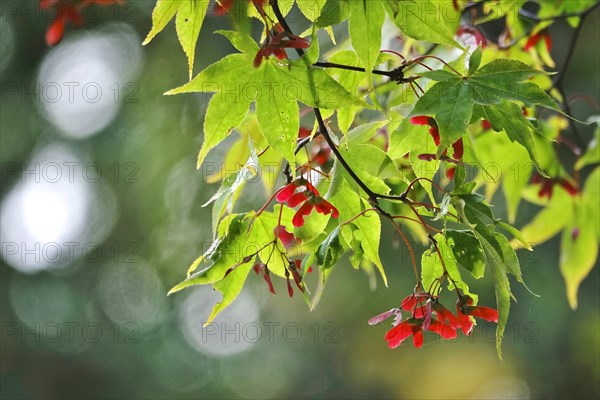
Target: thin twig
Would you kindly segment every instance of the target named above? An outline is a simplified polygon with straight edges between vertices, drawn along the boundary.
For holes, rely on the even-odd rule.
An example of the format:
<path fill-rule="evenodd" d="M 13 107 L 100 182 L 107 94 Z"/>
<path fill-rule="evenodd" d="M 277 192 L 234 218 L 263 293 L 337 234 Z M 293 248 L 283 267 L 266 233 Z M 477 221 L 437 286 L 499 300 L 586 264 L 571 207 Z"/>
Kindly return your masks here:
<path fill-rule="evenodd" d="M 360 212 L 360 213 L 353 217 L 351 219 L 340 224 L 340 228 L 342 226 L 344 226 L 354 221 L 360 217 L 364 215 L 368 212 L 373 211 L 379 211 L 375 208 L 369 208 Z"/>
<path fill-rule="evenodd" d="M 319 133 L 321 132 L 316 132 L 312 137 L 308 137 L 303 139 L 298 143 L 294 153 L 294 155 L 297 155 L 302 149 L 306 147 L 311 140 L 321 134 Z M 286 180 L 288 184 L 292 182 L 293 181 L 293 177 L 290 171 L 290 166 L 289 162 L 286 162 L 286 164 L 283 170 L 283 174 L 286 176 Z"/>
<path fill-rule="evenodd" d="M 315 66 L 325 68 L 334 68 L 347 70 L 359 72 L 366 72 L 365 68 L 355 66 L 351 66 L 342 64 L 327 62 L 316 62 L 312 65 Z M 373 74 L 386 76 L 390 77 L 392 75 L 392 71 L 372 70 Z"/>
<path fill-rule="evenodd" d="M 397 224 L 396 224 L 392 218 L 391 222 L 395 230 L 402 239 L 407 247 L 411 258 L 411 263 L 415 276 L 417 282 L 417 286 L 420 286 L 421 282 L 419 275 L 415 256 L 414 251 L 408 239 Z"/>
<path fill-rule="evenodd" d="M 584 150 L 587 146 L 585 142 L 582 138 L 580 134 L 575 121 L 570 118 L 569 117 L 568 121 L 574 136 L 579 146 L 578 150 L 581 151 L 582 147 Z M 566 94 L 563 85 L 561 81 L 556 87 L 563 99 L 563 105 L 566 115 L 572 115 L 572 110 L 570 105 L 567 99 Z"/>
<path fill-rule="evenodd" d="M 583 25 L 585 19 L 588 14 L 583 14 L 580 18 L 580 22 L 573 34 L 570 43 L 567 55 L 565 59 L 564 63 L 557 76 L 553 84 L 553 87 L 557 87 L 561 86 L 563 80 L 569 67 L 575 52 L 576 47 Z M 566 103 L 566 97 L 565 100 Z"/>

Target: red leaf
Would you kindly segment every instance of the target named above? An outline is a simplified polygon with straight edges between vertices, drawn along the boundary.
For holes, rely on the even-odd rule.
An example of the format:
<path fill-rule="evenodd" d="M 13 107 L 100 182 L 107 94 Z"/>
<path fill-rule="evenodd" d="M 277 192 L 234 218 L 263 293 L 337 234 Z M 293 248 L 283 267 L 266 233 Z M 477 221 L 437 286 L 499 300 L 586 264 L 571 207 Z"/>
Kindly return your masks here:
<path fill-rule="evenodd" d="M 472 316 L 486 320 L 492 322 L 497 323 L 498 319 L 498 311 L 489 307 L 479 306 L 474 307 L 469 307 L 468 312 Z"/>
<path fill-rule="evenodd" d="M 288 248 L 296 245 L 300 245 L 303 241 L 299 238 L 296 238 L 293 233 L 287 232 L 286 227 L 279 225 L 274 228 L 274 233 L 279 239 L 283 244 L 285 248 Z"/>
<path fill-rule="evenodd" d="M 312 132 L 311 130 L 307 128 L 302 127 L 299 129 L 298 138 L 300 139 L 304 139 L 310 136 Z"/>
<path fill-rule="evenodd" d="M 440 144 L 440 139 L 439 130 L 435 127 L 432 126 L 429 131 L 429 132 L 433 139 L 436 146 L 439 146 Z"/>
<path fill-rule="evenodd" d="M 401 308 L 406 311 L 412 312 L 415 307 L 417 304 L 417 302 L 421 302 L 422 300 L 418 301 L 415 295 L 411 294 L 405 298 L 402 302 L 401 304 Z"/>
<path fill-rule="evenodd" d="M 325 215 L 331 214 L 333 219 L 334 218 L 338 218 L 339 217 L 339 213 L 337 209 L 332 204 L 328 202 L 324 199 L 320 197 L 316 197 L 315 205 L 316 211 Z"/>
<path fill-rule="evenodd" d="M 257 53 L 254 59 L 253 64 L 254 68 L 259 68 L 264 58 L 268 58 L 270 51 L 266 49 L 262 48 L 257 52 Z"/>
<path fill-rule="evenodd" d="M 214 14 L 218 16 L 222 16 L 228 13 L 230 10 L 233 4 L 234 0 L 221 0 L 214 4 L 215 5 L 213 10 Z"/>
<path fill-rule="evenodd" d="M 392 349 L 397 347 L 413 333 L 412 328 L 408 321 L 404 321 L 387 332 L 384 339 L 388 342 L 388 346 Z"/>
<path fill-rule="evenodd" d="M 286 202 L 294 195 L 295 191 L 297 188 L 295 181 L 286 186 L 277 194 L 276 199 L 279 202 Z"/>
<path fill-rule="evenodd" d="M 275 291 L 273 284 L 271 280 L 270 275 L 268 268 L 265 268 L 263 277 L 266 282 L 268 285 L 270 292 L 274 295 L 276 294 Z"/>
<path fill-rule="evenodd" d="M 413 317 L 418 319 L 425 318 L 426 318 L 427 312 L 426 306 L 415 307 L 413 314 Z"/>
<path fill-rule="evenodd" d="M 58 17 L 49 27 L 46 33 L 46 42 L 48 46 L 54 46 L 60 42 L 63 36 L 64 32 L 65 25 L 65 21 L 62 17 Z"/>
<path fill-rule="evenodd" d="M 466 34 L 474 36 L 477 44 L 483 48 L 487 47 L 487 38 L 483 34 L 480 29 L 475 26 L 467 25 L 461 25 L 457 31 L 457 36 L 461 36 Z"/>
<path fill-rule="evenodd" d="M 454 151 L 453 156 L 455 159 L 459 160 L 463 157 L 464 153 L 463 142 L 462 138 L 461 138 L 452 145 Z"/>
<path fill-rule="evenodd" d="M 253 267 L 253 269 L 257 275 L 260 273 L 263 268 L 264 268 L 262 264 L 255 264 Z"/>
<path fill-rule="evenodd" d="M 447 309 L 439 303 L 434 304 L 434 309 L 438 318 L 440 322 L 448 324 L 454 328 L 458 328 L 462 325 L 457 318 Z"/>
<path fill-rule="evenodd" d="M 319 194 L 317 190 L 310 182 L 303 178 L 301 178 L 300 180 L 299 178 L 300 184 L 301 186 L 305 186 L 307 190 L 311 192 L 316 195 L 320 195 Z"/>
<path fill-rule="evenodd" d="M 435 320 L 432 320 L 429 326 L 428 330 L 438 334 L 444 339 L 448 340 L 456 338 L 457 334 L 456 329 L 450 326 Z"/>
<path fill-rule="evenodd" d="M 530 36 L 525 45 L 524 48 L 525 51 L 528 51 L 533 47 L 539 42 L 541 38 L 540 33 L 538 33 L 531 36 Z"/>
<path fill-rule="evenodd" d="M 545 177 L 540 190 L 538 193 L 538 197 L 542 198 L 544 197 L 548 197 L 548 199 L 551 199 L 553 191 L 553 187 L 554 183 L 551 179 L 546 179 Z"/>
<path fill-rule="evenodd" d="M 272 52 L 273 55 L 275 55 L 277 59 L 282 60 L 287 59 L 287 55 L 284 49 L 274 49 Z"/>
<path fill-rule="evenodd" d="M 526 43 L 524 50 L 528 51 L 535 46 L 543 39 L 545 43 L 546 48 L 549 53 L 552 49 L 552 41 L 549 30 L 546 28 L 535 34 L 530 37 Z"/>
<path fill-rule="evenodd" d="M 552 39 L 548 30 L 545 30 L 545 34 L 543 36 L 548 53 L 552 51 Z"/>
<path fill-rule="evenodd" d="M 315 154 L 311 155 L 312 160 L 318 164 L 320 166 L 324 166 L 329 161 L 331 157 L 331 150 L 329 149 L 327 150 L 321 150 Z"/>
<path fill-rule="evenodd" d="M 293 225 L 296 227 L 300 227 L 304 225 L 304 216 L 309 215 L 313 209 L 314 205 L 308 202 L 305 202 L 298 210 L 294 216 L 292 220 Z"/>
<path fill-rule="evenodd" d="M 302 286 L 302 278 L 299 273 L 299 270 L 301 262 L 300 260 L 295 260 L 289 264 L 289 269 L 296 284 L 300 291 L 304 292 L 304 288 Z"/>
<path fill-rule="evenodd" d="M 415 348 L 420 348 L 423 344 L 423 333 L 421 327 L 412 325 L 413 339 L 413 343 Z"/>
<path fill-rule="evenodd" d="M 329 146 L 326 141 L 324 141 L 321 137 L 317 137 L 314 141 L 313 147 L 311 149 L 311 160 L 315 162 L 320 166 L 324 165 L 328 162 L 331 157 L 332 150 Z"/>
<path fill-rule="evenodd" d="M 436 160 L 436 155 L 434 154 L 420 154 L 417 156 L 419 160 L 426 161 L 432 161 Z"/>
<path fill-rule="evenodd" d="M 446 170 L 446 177 L 451 180 L 453 180 L 455 176 L 456 168 L 457 167 L 451 167 Z"/>
<path fill-rule="evenodd" d="M 293 208 L 308 200 L 308 198 L 305 193 L 306 192 L 301 192 L 293 195 L 287 202 L 288 206 Z"/>
<path fill-rule="evenodd" d="M 563 178 L 559 181 L 559 182 L 561 186 L 562 187 L 572 196 L 574 196 L 578 194 L 579 190 L 574 186 L 567 180 Z"/>
<path fill-rule="evenodd" d="M 413 117 L 410 119 L 410 123 L 414 125 L 430 125 L 430 119 L 432 118 L 425 116 L 415 116 L 417 117 Z"/>
<path fill-rule="evenodd" d="M 536 172 L 531 178 L 531 183 L 541 183 L 544 178 L 538 173 Z"/>
<path fill-rule="evenodd" d="M 470 334 L 473 328 L 473 322 L 470 316 L 462 313 L 461 309 L 459 304 L 457 304 L 457 318 L 461 326 L 461 331 L 462 329 L 463 334 L 468 335 Z"/>

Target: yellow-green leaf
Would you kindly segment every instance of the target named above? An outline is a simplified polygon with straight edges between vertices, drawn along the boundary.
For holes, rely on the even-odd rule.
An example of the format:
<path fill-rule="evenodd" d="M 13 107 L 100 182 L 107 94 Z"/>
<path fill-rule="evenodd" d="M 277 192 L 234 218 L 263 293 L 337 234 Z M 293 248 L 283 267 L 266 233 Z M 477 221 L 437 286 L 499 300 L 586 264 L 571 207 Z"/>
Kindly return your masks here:
<path fill-rule="evenodd" d="M 573 217 L 568 222 L 562 234 L 561 241 L 560 269 L 565 280 L 568 301 L 573 309 L 577 308 L 577 295 L 579 286 L 595 265 L 598 255 L 599 242 L 598 233 L 598 227 L 600 215 L 600 197 L 599 193 L 600 181 L 600 168 L 597 168 L 588 179 L 582 196 L 576 203 Z"/>
<path fill-rule="evenodd" d="M 193 79 L 192 78 L 195 55 L 196 45 L 201 28 L 205 17 L 209 2 L 205 0 L 187 0 L 189 1 L 178 2 L 182 4 L 176 18 L 176 30 L 181 45 L 188 59 L 189 80 Z"/>
<path fill-rule="evenodd" d="M 372 70 L 379 55 L 380 51 L 382 35 L 381 31 L 385 16 L 382 2 L 369 0 L 354 0 L 349 3 L 351 7 L 351 14 L 349 22 L 349 33 L 353 47 L 361 61 L 362 65 L 366 70 L 369 87 L 372 89 L 373 83 L 370 78 Z"/>
<path fill-rule="evenodd" d="M 168 23 L 175 15 L 183 3 L 179 0 L 157 0 L 157 1 L 152 14 L 152 26 L 151 30 L 148 34 L 143 43 L 143 46 L 147 44 L 159 33 L 163 30 Z"/>
<path fill-rule="evenodd" d="M 240 293 L 248 275 L 252 267 L 252 263 L 248 263 L 239 266 L 232 271 L 226 278 L 213 285 L 215 289 L 222 293 L 223 298 L 220 302 L 216 303 L 212 310 L 210 315 L 204 325 L 205 326 L 211 323 L 217 315 L 230 305 Z"/>

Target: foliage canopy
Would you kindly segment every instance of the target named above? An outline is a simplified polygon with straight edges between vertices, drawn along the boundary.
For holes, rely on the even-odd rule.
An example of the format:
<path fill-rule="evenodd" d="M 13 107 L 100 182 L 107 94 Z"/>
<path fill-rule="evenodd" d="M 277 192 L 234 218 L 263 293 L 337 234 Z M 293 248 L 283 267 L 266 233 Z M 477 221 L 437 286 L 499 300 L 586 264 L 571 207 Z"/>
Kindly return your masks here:
<path fill-rule="evenodd" d="M 389 283 L 379 253 L 382 230 L 387 223 L 404 243 L 414 275 L 415 287 L 399 306 L 370 320 L 374 324 L 395 315 L 394 327 L 385 337 L 393 348 L 412 335 L 415 346 L 420 347 L 425 329 L 447 339 L 471 332 L 475 316 L 496 323 L 498 356 L 513 297 L 510 281 L 525 285 L 516 249 L 530 250 L 556 235 L 561 234 L 560 266 L 570 306 L 577 307 L 577 288 L 596 263 L 600 230 L 598 117 L 590 117 L 589 124 L 596 124 L 596 140 L 582 140 L 577 131 L 578 122 L 569 115 L 569 101 L 561 83 L 571 58 L 557 72 L 550 53 L 552 43 L 548 28 L 555 20 L 566 19 L 577 32 L 597 2 L 585 0 L 559 2 L 538 0 L 534 12 L 523 1 L 395 0 L 262 0 L 244 1 L 158 0 L 152 16 L 153 26 L 144 43 L 149 43 L 173 19 L 189 65 L 190 81 L 166 93 L 213 93 L 204 118 L 204 141 L 197 160 L 200 169 L 210 151 L 231 136 L 235 138 L 217 176 L 222 184 L 208 204 L 212 205 L 213 245 L 189 267 L 187 278 L 172 289 L 170 294 L 194 285 L 213 285 L 224 297 L 213 309 L 208 323 L 236 298 L 252 270 L 263 276 L 271 293 L 277 290 L 271 277 L 285 278 L 289 295 L 294 295 L 293 282 L 311 308 L 316 306 L 334 269 L 346 253 L 354 267 L 380 276 L 385 286 Z M 234 29 L 214 32 L 227 38 L 237 51 L 216 62 L 192 78 L 199 32 L 209 13 L 230 19 Z M 260 210 L 243 210 L 235 205 L 245 187 L 256 178 L 269 199 Z M 494 282 L 497 310 L 477 305 L 476 281 L 488 274 Z M 513 226 L 522 199 L 540 206 L 539 212 L 520 231 Z M 502 189 L 509 221 L 500 220 L 490 202 L 496 190 Z M 570 148 L 576 162 L 567 165 L 557 156 L 560 145 Z M 442 296 L 456 296 L 456 316 L 441 304 Z M 295 10 L 303 14 L 293 22 L 305 32 L 294 32 L 288 23 Z M 274 163 L 278 166 L 279 180 L 264 172 Z M 428 246 L 418 261 L 414 243 Z M 318 274 L 315 287 L 308 284 L 311 270 Z M 254 38 L 251 30 L 260 24 L 262 36 Z M 496 35 L 487 25 L 503 28 Z"/>

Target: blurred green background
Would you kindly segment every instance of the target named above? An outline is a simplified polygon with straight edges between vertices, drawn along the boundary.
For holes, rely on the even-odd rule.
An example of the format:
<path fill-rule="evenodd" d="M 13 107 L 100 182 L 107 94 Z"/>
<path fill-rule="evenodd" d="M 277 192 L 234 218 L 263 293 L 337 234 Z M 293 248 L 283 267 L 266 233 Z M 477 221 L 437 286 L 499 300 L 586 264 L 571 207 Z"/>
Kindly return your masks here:
<path fill-rule="evenodd" d="M 187 67 L 172 24 L 147 47 L 140 46 L 149 26 L 153 1 L 129 1 L 126 5 L 98 9 L 81 30 L 69 29 L 62 43 L 51 50 L 43 43 L 48 17 L 35 12 L 35 1 L 1 1 L 0 34 L 2 102 L 0 115 L 2 176 L 1 187 L 1 321 L 0 392 L 3 398 L 405 398 L 415 399 L 500 398 L 598 398 L 600 394 L 600 353 L 599 276 L 597 267 L 580 288 L 579 309 L 569 310 L 558 265 L 558 240 L 541 245 L 534 254 L 520 254 L 525 277 L 538 299 L 514 284 L 518 303 L 513 305 L 505 337 L 503 364 L 496 357 L 493 325 L 479 324 L 471 337 L 443 343 L 428 335 L 423 349 L 416 350 L 409 344 L 390 351 L 383 337 L 387 326 L 368 327 L 367 318 L 397 305 L 413 284 L 407 253 L 393 240 L 392 230 L 384 230 L 381 251 L 391 285 L 371 292 L 367 275 L 353 270 L 346 259 L 338 266 L 318 308 L 310 313 L 300 297 L 270 296 L 262 280 L 252 274 L 241 297 L 206 331 L 201 326 L 219 295 L 202 286 L 166 298 L 166 290 L 183 278 L 188 265 L 210 243 L 210 209 L 200 207 L 218 187 L 206 184 L 205 171 L 195 170 L 195 159 L 202 140 L 202 118 L 208 99 L 200 95 L 165 97 L 162 93 L 186 81 Z M 584 28 L 565 85 L 569 94 L 583 93 L 599 98 L 599 11 L 595 11 Z M 199 41 L 196 72 L 233 50 L 227 42 L 211 32 L 229 24 L 221 18 L 208 18 Z M 559 65 L 567 50 L 571 30 L 560 22 L 551 29 L 556 44 L 553 53 Z M 239 206 L 256 209 L 266 199 L 263 193 L 250 187 Z M 585 103 L 576 103 L 574 113 L 583 120 L 593 112 Z M 534 208 L 523 204 L 516 225 L 529 221 Z M 472 284 L 482 293 L 493 293 L 489 280 Z M 209 159 L 217 163 L 226 146 L 221 146 Z M 497 212 L 503 217 L 502 196 L 496 196 Z M 494 304 L 493 296 L 482 296 L 481 304 Z M 281 280 L 275 286 L 285 293 Z"/>

